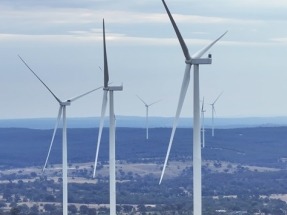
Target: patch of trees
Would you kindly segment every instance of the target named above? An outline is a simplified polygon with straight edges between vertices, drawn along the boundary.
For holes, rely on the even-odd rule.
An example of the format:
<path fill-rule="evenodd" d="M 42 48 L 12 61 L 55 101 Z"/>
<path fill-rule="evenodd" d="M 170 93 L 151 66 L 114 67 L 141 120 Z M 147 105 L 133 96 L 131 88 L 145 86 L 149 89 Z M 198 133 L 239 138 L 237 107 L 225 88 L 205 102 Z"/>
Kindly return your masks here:
<path fill-rule="evenodd" d="M 282 162 L 282 158 L 285 158 L 287 154 L 287 136 L 286 127 L 259 127 L 257 128 L 217 129 L 215 137 L 211 137 L 209 128 L 206 132 L 206 147 L 203 151 L 203 158 L 207 160 L 212 160 L 227 161 L 241 164 L 286 168 L 286 163 Z M 17 128 L 0 128 L 0 168 L 22 167 L 29 166 L 41 166 L 44 162 L 50 142 L 52 130 L 23 129 Z M 163 163 L 166 152 L 171 129 L 167 128 L 151 128 L 149 142 L 144 139 L 145 129 L 137 128 L 117 128 L 117 159 L 132 162 L 148 162 Z M 96 147 L 97 129 L 91 128 L 85 129 L 68 129 L 68 143 L 69 141 L 68 154 L 69 162 L 73 163 L 90 162 L 94 160 L 94 155 Z M 183 160 L 192 157 L 192 129 L 188 128 L 179 128 L 176 133 L 170 156 L 170 160 Z M 50 158 L 50 164 L 61 163 L 61 143 L 61 132 L 58 130 Z M 103 131 L 101 150 L 99 161 L 104 162 L 108 160 L 108 130 L 106 127 Z"/>
<path fill-rule="evenodd" d="M 229 212 L 246 211 L 250 214 L 265 210 L 267 212 L 280 215 L 282 211 L 287 211 L 287 204 L 278 200 L 271 200 L 267 198 L 261 198 L 261 195 L 280 194 L 287 189 L 287 171 L 269 172 L 262 173 L 258 172 L 252 172 L 238 167 L 238 171 L 231 173 L 211 173 L 203 170 L 203 196 L 204 214 L 215 214 L 215 210 L 225 210 Z M 118 211 L 122 213 L 132 214 L 139 211 L 143 214 L 161 214 L 163 211 L 166 214 L 188 214 L 192 209 L 192 169 L 188 168 L 179 176 L 172 179 L 164 179 L 161 185 L 158 184 L 158 178 L 151 174 L 142 177 L 138 175 L 130 174 L 125 174 L 121 177 L 127 177 L 130 179 L 117 184 L 117 195 Z M 60 203 L 62 199 L 61 184 L 54 181 L 46 177 L 38 176 L 32 182 L 25 182 L 20 180 L 4 184 L 0 184 L 0 194 L 4 197 L 0 203 L 0 210 L 6 213 L 4 208 L 8 206 L 11 208 L 10 214 L 28 214 L 32 215 L 38 210 L 38 214 L 44 215 L 55 214 L 61 214 L 61 207 L 55 203 Z M 109 184 L 106 177 L 99 180 L 98 184 L 82 183 L 84 184 L 73 183 L 69 183 L 69 209 L 72 214 L 106 214 L 109 209 L 102 207 L 97 209 L 86 206 L 86 204 L 109 204 Z M 36 205 L 32 208 L 27 208 L 28 202 L 46 202 L 41 209 Z M 78 208 L 72 203 L 79 203 L 83 205 Z M 236 198 L 225 196 L 234 196 L 235 194 Z"/>

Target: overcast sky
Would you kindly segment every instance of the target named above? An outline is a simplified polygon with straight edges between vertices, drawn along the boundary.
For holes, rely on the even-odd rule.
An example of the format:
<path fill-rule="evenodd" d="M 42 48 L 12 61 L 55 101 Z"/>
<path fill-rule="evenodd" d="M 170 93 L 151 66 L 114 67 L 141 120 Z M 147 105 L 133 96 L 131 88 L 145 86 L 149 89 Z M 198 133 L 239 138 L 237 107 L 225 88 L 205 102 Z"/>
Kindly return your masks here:
<path fill-rule="evenodd" d="M 115 85 L 123 84 L 124 88 L 123 92 L 115 92 L 115 111 L 117 115 L 142 116 L 146 113 L 144 107 L 136 94 L 148 103 L 163 100 L 150 108 L 150 116 L 174 116 L 176 109 L 185 66 L 185 59 L 161 0 L 52 0 L 48 1 L 28 0 L 0 0 L 0 98 L 1 104 L 0 119 L 16 118 L 53 117 L 57 115 L 58 104 L 50 94 L 22 63 L 16 55 L 21 55 L 35 72 L 39 75 L 60 99 L 67 99 L 103 85 L 103 75 L 99 67 L 103 67 L 102 19 L 105 18 L 110 81 Z M 228 34 L 211 49 L 213 64 L 200 66 L 200 94 L 206 100 L 207 117 L 211 117 L 211 108 L 209 104 L 223 91 L 223 95 L 216 104 L 216 113 L 218 117 L 273 116 L 287 116 L 287 110 L 287 50 L 287 0 L 282 0 L 203 0 L 165 0 L 175 20 L 189 49 L 191 55 L 227 30 Z M 100 116 L 102 89 L 72 104 L 68 109 L 68 116 L 75 117 Z M 191 80 L 188 92 L 182 112 L 183 117 L 192 117 L 192 97 L 193 85 Z"/>

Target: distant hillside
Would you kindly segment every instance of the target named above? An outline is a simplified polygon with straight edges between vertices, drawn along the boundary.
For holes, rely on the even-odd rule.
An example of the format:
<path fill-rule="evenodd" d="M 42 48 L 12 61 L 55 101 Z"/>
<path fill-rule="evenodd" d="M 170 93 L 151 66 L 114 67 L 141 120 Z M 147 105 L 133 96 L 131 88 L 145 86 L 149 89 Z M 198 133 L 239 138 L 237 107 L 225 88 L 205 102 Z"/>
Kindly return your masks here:
<path fill-rule="evenodd" d="M 287 117 L 247 117 L 243 118 L 215 118 L 215 126 L 218 128 L 231 128 L 254 127 L 266 127 L 283 126 L 287 126 Z M 55 121 L 57 119 L 51 118 L 36 118 L 34 119 L 10 119 L 0 120 L 0 128 L 21 128 L 44 129 L 50 129 L 54 127 Z M 88 118 L 68 118 L 68 128 L 91 128 L 98 127 L 99 123 L 99 117 L 92 117 Z M 117 127 L 144 128 L 145 126 L 145 117 L 123 116 L 117 116 Z M 149 117 L 149 127 L 154 128 L 168 128 L 172 126 L 173 121 L 173 117 Z M 185 128 L 188 127 L 192 127 L 192 118 L 181 118 L 179 121 L 179 127 Z M 208 129 L 212 126 L 211 118 L 205 118 L 205 125 Z M 108 126 L 108 118 L 106 118 L 105 126 Z"/>
<path fill-rule="evenodd" d="M 239 164 L 281 168 L 286 170 L 287 146 L 287 127 L 258 127 L 254 128 L 215 129 L 215 137 L 212 137 L 210 128 L 206 130 L 206 147 L 202 151 L 203 160 L 211 160 L 226 161 Z M 0 168 L 18 167 L 25 166 L 42 166 L 46 157 L 51 139 L 52 134 L 52 130 L 15 128 L 0 128 Z M 151 128 L 149 135 L 150 139 L 146 142 L 145 135 L 145 129 L 141 128 L 117 128 L 116 156 L 118 160 L 126 160 L 129 162 L 150 162 L 162 164 L 166 153 L 171 130 L 170 128 Z M 74 163 L 93 162 L 95 158 L 97 133 L 97 129 L 93 128 L 68 129 L 68 153 L 69 163 Z M 192 153 L 192 129 L 188 128 L 179 128 L 175 134 L 174 143 L 170 155 L 170 160 L 191 161 Z M 51 163 L 61 163 L 61 131 L 58 131 L 51 153 L 50 160 Z M 108 128 L 103 129 L 102 141 L 100 152 L 99 161 L 108 161 Z"/>

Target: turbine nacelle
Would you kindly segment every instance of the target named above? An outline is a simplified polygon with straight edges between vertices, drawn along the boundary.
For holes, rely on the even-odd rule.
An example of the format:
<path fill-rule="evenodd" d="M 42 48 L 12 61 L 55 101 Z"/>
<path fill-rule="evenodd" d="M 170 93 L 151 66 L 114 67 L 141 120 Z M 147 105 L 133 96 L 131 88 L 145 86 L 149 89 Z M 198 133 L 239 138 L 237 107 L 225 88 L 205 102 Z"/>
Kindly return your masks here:
<path fill-rule="evenodd" d="M 63 106 L 70 106 L 71 105 L 71 101 L 69 100 L 68 100 L 64 102 L 60 102 L 60 105 Z"/>
<path fill-rule="evenodd" d="M 123 86 L 122 85 L 120 86 L 109 86 L 104 88 L 104 90 L 111 91 L 122 91 L 123 90 Z"/>
<path fill-rule="evenodd" d="M 187 60 L 184 62 L 187 64 L 193 65 L 206 64 L 210 64 L 212 63 L 212 59 L 210 58 L 197 58 L 193 59 Z"/>
<path fill-rule="evenodd" d="M 202 58 L 199 56 L 194 57 L 189 59 L 186 59 L 185 62 L 187 64 L 193 65 L 198 64 L 196 65 L 203 64 L 211 64 L 212 62 L 212 54 L 208 54 L 208 58 Z"/>

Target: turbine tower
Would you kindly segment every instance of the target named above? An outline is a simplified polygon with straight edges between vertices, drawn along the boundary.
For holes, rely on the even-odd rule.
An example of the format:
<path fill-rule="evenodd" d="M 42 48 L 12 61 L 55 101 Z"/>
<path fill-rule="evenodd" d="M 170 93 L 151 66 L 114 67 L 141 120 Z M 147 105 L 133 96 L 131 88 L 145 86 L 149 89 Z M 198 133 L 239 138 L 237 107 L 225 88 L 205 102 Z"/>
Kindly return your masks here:
<path fill-rule="evenodd" d="M 210 104 L 212 108 L 212 137 L 214 137 L 214 116 L 216 112 L 215 109 L 214 105 L 215 107 L 215 104 L 220 97 L 223 93 L 224 92 L 221 92 L 218 97 L 214 100 L 214 102 Z"/>
<path fill-rule="evenodd" d="M 204 114 L 206 111 L 204 108 L 204 98 L 203 98 L 201 110 L 201 115 L 202 123 L 201 121 L 202 129 L 202 148 L 205 148 L 205 127 L 204 118 Z"/>
<path fill-rule="evenodd" d="M 63 193 L 63 215 L 68 215 L 68 188 L 67 169 L 68 167 L 67 162 L 68 164 L 67 157 L 67 135 L 66 114 L 66 107 L 70 105 L 71 105 L 72 102 L 77 100 L 82 97 L 91 93 L 101 88 L 103 87 L 101 87 L 97 88 L 85 93 L 73 98 L 69 99 L 65 101 L 61 101 L 52 91 L 40 78 L 28 65 L 20 56 L 18 56 L 21 60 L 26 66 L 36 77 L 45 87 L 52 95 L 60 105 L 57 119 L 49 149 L 47 157 L 43 168 L 43 172 L 45 170 L 51 150 L 55 136 L 61 117 L 62 117 L 62 127 L 63 125 L 62 134 L 62 163 Z"/>
<path fill-rule="evenodd" d="M 149 113 L 149 107 L 159 102 L 160 102 L 160 100 L 152 103 L 148 104 L 141 98 L 138 96 L 137 96 L 143 103 L 145 105 L 146 109 L 146 140 L 150 139 L 149 138 L 149 119 L 148 121 Z"/>
<path fill-rule="evenodd" d="M 109 101 L 110 109 L 109 118 L 110 122 L 109 129 L 109 167 L 110 187 L 110 215 L 116 215 L 116 172 L 115 161 L 116 163 L 115 156 L 115 125 L 114 102 L 114 91 L 123 91 L 123 86 L 108 86 L 109 78 L 108 65 L 106 48 L 105 33 L 105 23 L 103 19 L 103 37 L 104 57 L 104 88 L 101 115 L 97 144 L 93 176 L 95 178 L 96 171 L 101 138 L 104 122 L 105 113 L 106 111 L 108 91 L 109 93 Z"/>
<path fill-rule="evenodd" d="M 199 64 L 211 64 L 211 55 L 209 55 L 209 58 L 201 58 L 214 44 L 224 36 L 228 32 L 226 32 L 207 46 L 200 50 L 190 57 L 189 51 L 171 14 L 164 0 L 162 0 L 164 6 L 171 22 L 175 31 L 184 54 L 185 58 L 186 67 L 185 71 L 178 104 L 175 119 L 174 119 L 172 131 L 166 156 L 161 176 L 159 184 L 161 183 L 166 167 L 170 151 L 178 121 L 188 87 L 190 79 L 190 74 L 191 66 L 194 65 L 194 87 L 193 106 L 194 104 L 193 113 L 193 205 L 194 215 L 202 215 L 202 196 L 201 173 L 201 154 L 200 131 L 200 112 L 199 89 Z"/>

